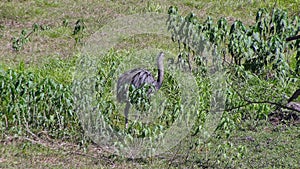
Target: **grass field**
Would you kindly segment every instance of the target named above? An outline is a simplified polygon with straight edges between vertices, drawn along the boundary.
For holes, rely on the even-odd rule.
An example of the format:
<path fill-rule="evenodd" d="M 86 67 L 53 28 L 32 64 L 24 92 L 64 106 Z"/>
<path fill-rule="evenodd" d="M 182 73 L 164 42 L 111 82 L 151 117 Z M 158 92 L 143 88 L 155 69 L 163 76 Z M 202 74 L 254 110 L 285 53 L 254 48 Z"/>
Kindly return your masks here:
<path fill-rule="evenodd" d="M 47 94 L 53 93 L 54 101 L 41 94 L 40 99 L 44 99 L 44 103 L 37 103 L 37 113 L 32 116 L 26 114 L 20 118 L 21 109 L 28 113 L 34 111 L 22 101 L 21 97 L 14 100 L 11 93 L 19 91 L 11 91 L 0 99 L 1 134 L 0 141 L 0 168 L 300 168 L 300 145 L 299 120 L 295 122 L 290 119 L 274 124 L 269 121 L 268 114 L 275 111 L 276 106 L 270 105 L 261 106 L 257 104 L 227 112 L 224 116 L 223 125 L 208 139 L 202 142 L 196 137 L 188 136 L 176 146 L 164 153 L 155 157 L 139 158 L 129 158 L 112 154 L 107 147 L 98 146 L 83 132 L 75 112 L 71 112 L 73 102 L 69 100 L 70 90 L 76 69 L 76 64 L 87 42 L 93 35 L 107 25 L 111 24 L 116 18 L 151 12 L 168 15 L 169 6 L 177 6 L 183 17 L 192 11 L 202 22 L 210 15 L 215 21 L 221 17 L 226 18 L 230 24 L 239 19 L 246 25 L 254 24 L 257 10 L 261 8 L 273 9 L 278 8 L 288 11 L 288 15 L 300 17 L 299 0 L 274 0 L 270 1 L 248 0 L 237 1 L 179 0 L 157 0 L 153 1 L 137 0 L 120 1 L 112 0 L 60 1 L 52 0 L 48 1 L 40 0 L 10 0 L 0 2 L 0 78 L 2 86 L 15 85 L 12 80 L 31 81 L 23 86 L 28 86 L 28 92 L 34 92 L 39 89 Z M 102 80 L 108 83 L 114 83 L 109 74 L 115 67 L 107 67 L 134 56 L 143 49 L 153 48 L 178 53 L 177 45 L 169 37 L 147 34 L 143 34 L 125 38 L 113 48 L 104 63 L 100 63 L 101 70 L 100 74 L 108 78 Z M 270 81 L 253 78 L 246 79 L 240 90 L 256 99 L 273 99 L 273 95 L 279 96 L 274 101 L 282 99 L 283 95 L 289 96 L 300 86 L 299 75 L 289 75 L 287 79 Z M 73 33 L 78 20 L 83 20 L 84 31 Z M 113 93 L 109 89 L 100 87 L 104 94 L 99 100 L 107 98 Z M 25 39 L 15 51 L 13 45 L 14 40 Z M 167 84 L 162 87 L 162 91 L 168 91 L 167 87 L 173 84 L 170 76 Z M 241 105 L 246 102 L 240 101 L 236 94 L 229 93 L 238 99 L 232 105 Z M 25 119 L 35 124 L 31 126 L 18 120 Z M 39 25 L 39 31 L 33 31 L 35 22 Z M 208 92 L 199 97 L 204 99 Z M 21 103 L 12 108 L 16 102 Z M 292 52 L 290 58 L 295 58 Z M 24 38 L 28 34 L 29 40 Z M 209 88 L 203 84 L 202 88 Z M 55 106 L 60 107 L 57 112 Z M 43 115 L 48 116 L 45 121 Z M 22 35 L 23 30 L 27 32 Z M 9 114 L 9 111 L 16 113 Z M 13 70 L 9 75 L 9 70 Z"/>

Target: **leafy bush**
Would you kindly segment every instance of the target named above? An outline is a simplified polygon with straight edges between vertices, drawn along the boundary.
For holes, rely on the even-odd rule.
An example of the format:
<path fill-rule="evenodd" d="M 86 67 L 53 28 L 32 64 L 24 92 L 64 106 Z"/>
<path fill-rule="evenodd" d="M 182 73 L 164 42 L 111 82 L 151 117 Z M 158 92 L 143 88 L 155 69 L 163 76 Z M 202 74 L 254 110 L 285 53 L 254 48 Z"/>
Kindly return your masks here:
<path fill-rule="evenodd" d="M 295 41 L 286 41 L 287 38 L 298 34 L 300 30 L 300 25 L 298 16 L 290 17 L 285 10 L 275 9 L 270 13 L 265 9 L 258 9 L 254 25 L 245 26 L 242 21 L 235 21 L 230 26 L 225 18 L 220 18 L 215 24 L 210 16 L 202 23 L 192 12 L 184 17 L 179 14 L 177 7 L 170 7 L 168 12 L 169 16 L 167 23 L 173 41 L 178 43 L 179 52 L 178 57 L 187 61 L 198 82 L 206 78 L 201 76 L 208 74 L 209 66 L 215 66 L 214 61 L 222 59 L 221 70 L 225 70 L 228 77 L 226 81 L 228 86 L 226 90 L 226 101 L 224 113 L 215 132 L 215 138 L 220 140 L 229 139 L 234 132 L 238 129 L 243 130 L 254 130 L 259 121 L 264 121 L 268 120 L 268 115 L 273 111 L 280 108 L 287 103 L 287 94 L 289 95 L 299 87 L 299 40 Z M 227 167 L 235 167 L 238 160 L 242 158 L 247 148 L 243 146 L 236 147 L 231 141 L 226 140 L 223 145 L 218 147 L 210 158 L 215 160 L 220 166 L 222 162 Z M 202 116 L 198 116 L 197 122 L 193 131 L 193 136 L 197 136 L 197 133 L 202 133 L 201 128 L 206 119 L 206 115 L 210 110 L 210 105 L 205 102 L 210 99 L 211 96 L 209 84 L 201 94 L 199 102 L 206 111 L 199 111 Z M 212 142 L 204 143 L 200 137 L 196 143 L 197 147 L 202 147 Z M 199 87 L 206 83 L 198 84 Z M 208 62 L 209 59 L 214 62 Z M 194 67 L 190 66 L 194 63 Z"/>
<path fill-rule="evenodd" d="M 236 21 L 230 26 L 225 18 L 220 18 L 215 25 L 212 19 L 210 16 L 202 24 L 199 20 L 193 13 L 191 13 L 185 17 L 179 15 L 177 7 L 170 7 L 169 9 L 168 28 L 172 34 L 173 41 L 178 41 L 180 53 L 184 51 L 193 55 L 195 60 L 202 60 L 195 63 L 199 66 L 205 59 L 204 51 L 205 47 L 212 46 L 217 53 L 212 57 L 223 56 L 223 62 L 229 62 L 226 60 L 231 60 L 231 63 L 244 66 L 246 70 L 250 70 L 259 75 L 265 75 L 271 72 L 281 76 L 286 76 L 291 70 L 299 74 L 299 58 L 297 57 L 297 67 L 292 67 L 288 64 L 290 56 L 297 53 L 298 57 L 299 51 L 297 52 L 299 46 L 299 42 L 286 42 L 286 38 L 297 35 L 300 30 L 300 21 L 297 15 L 292 18 L 290 18 L 285 10 L 275 9 L 270 13 L 265 9 L 259 9 L 256 16 L 256 21 L 254 25 L 246 26 L 240 21 Z M 184 48 L 180 48 L 181 44 L 183 44 Z M 210 45 L 205 45 L 210 42 Z"/>
<path fill-rule="evenodd" d="M 24 131 L 34 132 L 47 131 L 49 135 L 55 138 L 76 138 L 77 133 L 80 128 L 76 115 L 73 110 L 73 97 L 69 86 L 58 83 L 52 79 L 43 77 L 36 73 L 26 71 L 21 64 L 19 69 L 15 70 L 11 69 L 5 70 L 1 70 L 0 79 L 0 110 L 2 122 L 0 127 L 9 131 L 12 131 L 21 135 L 25 134 Z M 5 130 L 0 130 L 4 132 Z"/>

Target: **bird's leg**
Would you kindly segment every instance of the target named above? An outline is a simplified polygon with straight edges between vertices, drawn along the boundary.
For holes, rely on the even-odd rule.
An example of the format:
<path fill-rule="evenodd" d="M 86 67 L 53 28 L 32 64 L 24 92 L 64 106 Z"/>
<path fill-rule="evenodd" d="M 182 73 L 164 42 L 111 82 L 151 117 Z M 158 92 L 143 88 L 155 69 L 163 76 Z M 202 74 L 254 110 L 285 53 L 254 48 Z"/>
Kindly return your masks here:
<path fill-rule="evenodd" d="M 128 127 L 128 115 L 130 107 L 130 103 L 128 100 L 126 103 L 126 106 L 124 110 L 125 120 L 125 125 L 127 129 Z"/>
<path fill-rule="evenodd" d="M 191 59 L 190 52 L 188 52 L 188 61 L 189 71 L 192 72 Z"/>
<path fill-rule="evenodd" d="M 193 50 L 189 47 L 188 48 L 188 65 L 191 73 L 193 70 L 192 63 L 194 60 L 195 55 L 195 51 Z"/>

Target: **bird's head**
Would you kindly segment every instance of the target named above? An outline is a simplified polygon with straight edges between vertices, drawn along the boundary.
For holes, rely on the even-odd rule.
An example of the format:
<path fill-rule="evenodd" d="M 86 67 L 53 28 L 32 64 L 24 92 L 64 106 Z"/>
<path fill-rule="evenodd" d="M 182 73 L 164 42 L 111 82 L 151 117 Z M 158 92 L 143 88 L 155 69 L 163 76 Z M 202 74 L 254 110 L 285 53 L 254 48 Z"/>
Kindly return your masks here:
<path fill-rule="evenodd" d="M 163 52 L 160 52 L 158 56 L 157 61 L 158 65 L 162 66 L 163 64 L 164 56 L 165 56 Z"/>

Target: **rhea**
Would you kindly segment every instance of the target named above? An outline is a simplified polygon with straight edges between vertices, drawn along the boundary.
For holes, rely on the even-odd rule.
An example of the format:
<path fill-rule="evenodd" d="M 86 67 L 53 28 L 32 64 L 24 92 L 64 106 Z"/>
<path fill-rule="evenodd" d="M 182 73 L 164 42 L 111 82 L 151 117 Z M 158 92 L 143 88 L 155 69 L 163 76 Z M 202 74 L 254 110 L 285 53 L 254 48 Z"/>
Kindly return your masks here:
<path fill-rule="evenodd" d="M 158 72 L 157 81 L 154 77 L 151 73 L 151 72 L 145 69 L 139 68 L 131 70 L 126 72 L 121 75 L 120 76 L 117 83 L 117 99 L 119 103 L 125 102 L 126 106 L 124 110 L 125 121 L 125 125 L 127 129 L 128 121 L 128 115 L 130 107 L 129 88 L 131 85 L 135 88 L 139 89 L 147 85 L 153 86 L 153 88 L 149 88 L 147 92 L 148 98 L 150 94 L 155 92 L 161 88 L 163 82 L 164 76 L 164 66 L 163 68 L 164 53 L 160 52 L 157 58 L 157 62 Z"/>

